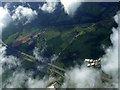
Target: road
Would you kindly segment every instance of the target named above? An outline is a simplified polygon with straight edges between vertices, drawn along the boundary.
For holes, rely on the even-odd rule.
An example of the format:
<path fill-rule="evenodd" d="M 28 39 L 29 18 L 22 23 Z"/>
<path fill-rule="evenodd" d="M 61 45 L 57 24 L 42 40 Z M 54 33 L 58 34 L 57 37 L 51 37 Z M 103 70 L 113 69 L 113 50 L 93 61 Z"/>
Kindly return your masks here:
<path fill-rule="evenodd" d="M 23 52 L 17 50 L 13 48 L 8 46 L 7 44 L 4 43 L 3 41 L 0 39 L 0 43 L 9 48 L 9 49 L 12 49 L 13 51 L 18 52 L 20 54 L 24 56 L 25 56 L 34 60 L 33 61 L 38 62 L 39 63 L 47 64 L 49 66 L 53 67 L 54 68 L 58 69 L 59 70 L 64 72 L 66 72 L 66 70 L 62 68 L 52 64 L 50 63 L 41 62 L 34 57 Z M 28 60 L 28 61 L 31 61 L 32 62 L 32 60 Z M 27 60 L 27 59 L 26 60 Z M 39 62 L 38 61 L 39 61 Z"/>
<path fill-rule="evenodd" d="M 48 68 L 49 70 L 58 74 L 64 78 L 64 76 L 55 70 Z"/>
<path fill-rule="evenodd" d="M 52 67 L 62 71 L 65 72 L 66 72 L 66 70 L 62 68 L 52 64 L 48 63 L 48 65 Z"/>
<path fill-rule="evenodd" d="M 3 44 L 5 46 L 19 53 L 20 54 L 34 60 L 33 61 L 37 62 L 37 61 L 40 61 L 36 59 L 36 58 L 30 55 L 27 54 L 26 53 L 19 51 L 13 48 L 12 48 L 7 45 L 2 40 L 0 40 L 0 43 Z M 52 67 L 58 70 L 63 71 L 63 72 L 66 72 L 66 70 L 62 68 L 57 66 L 50 63 L 41 62 L 42 64 L 48 65 L 48 66 Z M 102 79 L 103 81 L 111 82 L 111 79 L 102 76 Z M 64 76 L 58 72 L 52 69 L 47 68 L 50 70 L 58 74 L 64 78 Z M 55 79 L 51 82 L 49 84 L 53 82 L 56 82 L 59 81 L 61 78 Z M 32 62 L 32 60 L 28 60 L 29 61 Z M 40 62 L 38 62 L 39 64 Z M 79 36 L 79 35 L 77 37 Z M 27 60 L 27 59 L 26 60 Z"/>

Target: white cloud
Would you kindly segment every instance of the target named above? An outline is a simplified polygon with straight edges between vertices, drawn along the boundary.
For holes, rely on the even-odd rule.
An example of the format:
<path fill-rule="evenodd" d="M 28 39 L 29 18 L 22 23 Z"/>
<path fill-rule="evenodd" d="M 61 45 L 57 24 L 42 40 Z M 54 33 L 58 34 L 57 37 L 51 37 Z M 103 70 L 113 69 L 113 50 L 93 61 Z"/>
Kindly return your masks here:
<path fill-rule="evenodd" d="M 42 80 L 29 78 L 27 82 L 27 87 L 30 88 L 46 88 L 47 85 L 49 81 L 48 79 L 47 81 L 45 76 Z"/>
<path fill-rule="evenodd" d="M 79 88 L 86 87 L 100 87 L 102 84 L 104 88 L 106 84 L 105 85 L 101 83 L 101 76 L 100 72 L 94 69 L 90 68 L 88 68 L 83 66 L 81 67 L 77 67 L 73 68 L 69 71 L 66 72 L 65 77 L 66 77 L 65 80 L 64 85 L 63 83 L 62 87 L 75 87 Z M 106 54 L 103 56 L 102 61 L 102 70 L 109 75 L 112 76 L 112 83 L 114 86 L 112 87 L 119 87 L 117 86 L 118 82 L 118 63 L 118 32 L 119 28 L 118 26 L 117 31 L 114 27 L 113 30 L 113 34 L 111 36 L 111 40 L 113 44 L 113 46 L 112 46 L 106 50 Z M 48 80 L 44 79 L 43 80 L 35 79 L 32 78 L 28 76 L 25 75 L 27 74 L 23 71 L 21 72 L 15 72 L 12 77 L 11 77 L 7 80 L 9 81 L 4 84 L 8 85 L 5 87 L 13 87 L 15 88 L 22 87 L 23 84 L 25 79 L 27 79 L 26 85 L 29 87 L 46 87 L 47 83 L 48 83 L 49 79 Z M 6 62 L 8 63 L 8 68 L 10 68 L 14 66 L 19 65 L 18 59 L 12 56 L 8 56 L 4 55 L 7 53 L 5 51 L 6 49 L 7 48 L 0 45 L 0 64 Z M 1 13 L 0 22 L 0 35 L 1 33 L 3 28 L 8 25 L 11 21 L 11 17 L 8 10 L 1 7 L 0 8 L 0 15 Z M 119 19 L 118 16 L 115 16 L 115 20 L 118 22 Z M 22 16 L 25 17 L 26 17 L 27 14 L 26 14 Z M 107 83 L 108 86 L 111 86 L 109 85 L 111 84 Z M 19 19 L 18 16 L 17 18 Z M 1 71 L 0 73 L 1 75 Z M 30 73 L 31 75 L 31 72 Z"/>
<path fill-rule="evenodd" d="M 34 71 L 26 72 L 25 73 L 24 69 L 20 71 L 15 71 L 12 76 L 5 81 L 5 83 L 3 83 L 3 87 L 8 88 L 23 88 L 23 86 L 26 88 L 46 88 L 46 87 L 52 79 L 51 77 L 50 79 L 46 77 L 41 78 L 43 79 L 35 78 L 35 80 L 32 76 L 34 73 Z"/>
<path fill-rule="evenodd" d="M 118 29 L 113 28 L 112 30 L 113 32 L 110 37 L 111 41 L 113 45 L 114 46 L 109 47 L 106 51 L 106 53 L 101 59 L 101 69 L 103 70 L 101 71 L 90 68 L 84 67 L 84 65 L 80 67 L 77 67 L 79 66 L 73 68 L 65 73 L 65 81 L 62 86 L 62 87 L 67 88 L 98 88 L 100 87 L 105 88 L 103 87 L 108 88 L 118 88 L 118 33 L 120 29 L 120 27 L 117 28 Z M 115 16 L 115 19 L 117 23 L 120 23 L 119 21 L 120 15 L 120 14 L 119 14 Z M 110 81 L 111 82 L 107 82 L 103 83 L 102 80 L 105 80 L 101 78 L 104 78 L 110 80 Z M 107 76 L 103 76 L 102 71 L 108 75 L 108 76 Z M 109 79 L 108 77 L 109 76 L 111 77 L 113 78 Z M 118 25 L 120 26 L 120 24 Z"/>
<path fill-rule="evenodd" d="M 13 15 L 12 16 L 13 20 L 17 20 L 16 19 L 20 20 L 26 18 L 27 19 L 25 23 L 26 25 L 26 23 L 30 23 L 30 21 L 32 21 L 35 17 L 37 14 L 37 12 L 36 11 L 31 9 L 31 8 L 20 6 L 18 6 L 15 10 Z"/>
<path fill-rule="evenodd" d="M 120 27 L 116 28 L 118 29 L 113 28 L 113 30 L 112 28 L 113 34 L 111 34 L 110 38 L 113 45 L 114 46 L 109 47 L 106 51 L 106 55 L 103 56 L 102 61 L 102 69 L 104 72 L 112 77 L 113 85 L 115 85 L 115 87 L 118 87 L 118 44 L 119 46 L 118 41 L 118 33 L 120 29 Z M 120 14 L 118 14 L 114 17 L 116 22 L 120 25 L 119 23 L 120 23 L 119 21 L 118 23 L 120 16 Z"/>
<path fill-rule="evenodd" d="M 20 60 L 13 56 L 10 56 L 6 55 L 6 47 L 5 47 L 0 44 L 0 90 L 2 87 L 13 88 L 22 88 L 25 82 L 25 85 L 28 87 L 35 87 L 33 88 L 37 87 L 35 88 L 43 87 L 45 88 L 49 80 L 48 78 L 48 80 L 44 79 L 43 80 L 35 79 L 31 78 L 31 77 L 34 73 L 34 71 L 31 71 L 27 73 L 24 70 L 24 69 L 20 71 L 18 71 L 17 66 L 18 68 L 21 64 Z M 11 17 L 8 10 L 7 9 L 7 8 L 0 7 L 0 12 L 1 10 L 0 15 L 1 13 L 0 20 L 0 34 L 2 38 L 2 32 L 3 28 L 7 26 L 12 20 L 12 18 L 17 19 L 15 18 L 22 19 L 22 17 L 26 17 L 28 20 L 32 20 L 30 19 L 32 16 L 32 19 L 34 15 L 29 15 L 32 13 L 36 14 L 36 12 L 31 10 L 32 9 L 24 8 L 19 6 L 15 11 L 14 15 L 16 16 L 12 17 Z M 12 68 L 16 68 L 15 72 L 8 78 L 6 80 L 3 84 L 2 82 L 2 73 L 6 71 L 7 70 L 11 69 Z M 26 83 L 25 80 L 28 80 Z M 2 39 L 1 37 L 0 39 Z"/>
<path fill-rule="evenodd" d="M 113 46 L 108 48 L 106 51 L 106 55 L 103 57 L 102 64 L 102 68 L 106 73 L 111 75 L 116 73 L 113 72 L 117 72 L 116 71 L 118 68 L 118 31 L 114 29 L 116 28 L 113 28 L 113 34 L 111 36 L 111 40 L 113 44 Z"/>
<path fill-rule="evenodd" d="M 7 8 L 6 9 L 6 5 L 5 7 L 0 7 L 0 39 L 2 39 L 2 32 L 3 28 L 5 28 L 12 20 L 12 19 Z M 2 67 L 3 66 L 3 62 L 4 64 L 7 59 L 7 64 L 12 62 L 9 61 L 10 58 L 7 57 L 5 58 L 6 51 L 5 53 L 6 47 L 3 47 L 0 43 L 0 89 L 2 86 L 2 74 L 4 71 Z M 10 64 L 6 67 L 9 68 L 10 68 L 14 65 Z M 12 63 L 14 62 L 13 60 Z"/>
<path fill-rule="evenodd" d="M 20 62 L 19 59 L 17 59 L 17 58 L 11 55 L 10 56 L 6 56 L 6 47 L 3 46 L 0 44 L 0 64 L 2 67 L 1 67 L 2 68 L 2 71 L 0 73 L 2 74 L 5 71 L 14 67 L 18 67 L 20 65 Z M 3 67 L 3 68 L 2 68 Z"/>
<path fill-rule="evenodd" d="M 26 73 L 25 75 L 24 71 L 20 71 L 22 72 L 14 72 L 13 75 L 14 76 L 12 76 L 8 79 L 7 79 L 6 83 L 3 83 L 3 87 L 10 88 L 22 88 L 22 84 L 24 83 L 26 78 L 27 78 Z"/>
<path fill-rule="evenodd" d="M 61 0 L 61 2 L 63 6 L 65 11 L 68 15 L 73 16 L 78 8 L 81 4 L 81 1 L 84 1 L 82 0 Z"/>
<path fill-rule="evenodd" d="M 71 69 L 70 71 L 66 72 L 65 77 L 65 81 L 62 86 L 64 88 L 92 88 L 101 87 L 101 81 L 100 72 L 92 68 L 88 68 L 84 66 L 80 67 L 77 66 L 77 67 Z"/>
<path fill-rule="evenodd" d="M 40 5 L 39 8 L 40 9 L 46 12 L 50 13 L 54 12 L 54 11 L 56 8 L 57 2 L 52 1 L 54 2 L 51 1 L 51 0 L 46 0 L 46 2 L 47 3 L 43 4 L 42 8 Z"/>
<path fill-rule="evenodd" d="M 35 58 L 41 61 L 43 61 L 43 59 L 40 55 L 39 48 L 35 47 L 33 51 L 33 56 L 34 54 Z M 44 51 L 44 50 L 43 49 L 43 51 Z M 42 52 L 42 51 L 41 50 L 41 52 Z"/>
<path fill-rule="evenodd" d="M 77 9 L 81 4 L 82 1 L 85 1 L 83 0 L 60 0 L 60 1 L 63 6 L 65 13 L 66 13 L 71 16 L 73 16 L 75 13 Z M 54 11 L 56 8 L 56 4 L 57 6 L 58 2 L 55 2 L 50 0 L 46 0 L 46 2 L 47 3 L 43 4 L 42 8 L 40 5 L 39 8 L 40 9 L 49 13 L 55 12 Z"/>
<path fill-rule="evenodd" d="M 10 15 L 8 10 L 7 9 L 7 8 L 0 7 L 0 40 L 2 37 L 2 29 L 8 25 L 11 21 L 12 19 Z"/>
<path fill-rule="evenodd" d="M 83 0 L 60 0 L 60 1 L 63 6 L 65 13 L 66 13 L 71 16 L 73 16 L 78 8 L 81 4 L 81 2 L 85 1 Z M 57 6 L 58 2 L 55 2 L 50 0 L 46 0 L 46 2 L 47 3 L 43 4 L 42 8 L 40 5 L 39 8 L 40 9 L 49 13 L 55 12 L 54 11 L 56 8 L 56 4 Z"/>
<path fill-rule="evenodd" d="M 3 74 L 2 66 L 2 62 L 6 60 L 4 58 L 3 55 L 4 57 L 6 47 L 2 47 L 1 43 L 0 45 L 0 90 L 2 87 L 2 72 Z"/>
<path fill-rule="evenodd" d="M 114 18 L 117 23 L 118 23 L 118 16 L 117 14 Z"/>
<path fill-rule="evenodd" d="M 2 32 L 3 28 L 4 28 L 10 23 L 12 19 L 10 15 L 8 10 L 7 9 L 7 8 L 0 7 L 0 39 L 2 39 Z M 2 78 L 2 71 L 3 73 L 2 68 L 2 64 L 6 59 L 5 60 L 4 56 L 6 52 L 5 53 L 6 47 L 2 47 L 1 43 L 0 45 L 0 88 L 2 85 L 1 86 L 2 82 L 1 84 L 2 80 L 1 82 Z"/>

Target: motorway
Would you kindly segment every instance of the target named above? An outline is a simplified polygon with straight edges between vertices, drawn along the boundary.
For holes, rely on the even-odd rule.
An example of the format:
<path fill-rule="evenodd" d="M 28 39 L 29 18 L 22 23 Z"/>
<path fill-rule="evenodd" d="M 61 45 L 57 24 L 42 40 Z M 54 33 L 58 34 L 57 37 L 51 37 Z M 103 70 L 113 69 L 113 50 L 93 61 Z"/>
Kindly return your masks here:
<path fill-rule="evenodd" d="M 5 44 L 1 39 L 0 42 L 3 45 L 6 46 L 8 48 L 12 49 L 14 51 L 18 52 L 20 54 L 29 58 L 32 59 L 32 60 L 28 60 L 27 58 L 26 60 L 30 61 L 31 62 L 41 63 L 49 66 L 61 71 L 66 72 L 66 70 L 60 67 L 57 66 L 50 63 L 46 63 L 46 62 L 41 62 L 34 57 L 23 52 L 17 50 L 16 49 L 12 48 Z M 102 76 L 102 78 L 101 78 L 103 81 L 111 82 L 111 79 L 107 78 L 106 77 Z M 58 74 L 64 78 L 64 76 L 62 75 L 60 73 L 52 69 L 50 69 L 48 68 L 50 71 L 52 71 Z M 59 79 L 56 79 L 53 81 L 52 82 L 59 81 L 60 80 L 60 78 Z M 33 61 L 32 61 L 33 60 Z"/>
<path fill-rule="evenodd" d="M 62 68 L 52 64 L 48 63 L 48 65 L 61 71 L 66 72 L 66 70 Z"/>
<path fill-rule="evenodd" d="M 49 70 L 58 74 L 64 78 L 66 78 L 61 74 L 57 71 L 52 69 L 51 69 L 48 68 Z"/>
<path fill-rule="evenodd" d="M 53 67 L 52 67 L 64 72 L 66 72 L 66 70 L 62 68 L 57 66 L 50 63 L 41 62 L 34 57 L 23 52 L 19 51 L 13 48 L 8 46 L 7 44 L 4 43 L 0 38 L 0 42 L 1 44 L 16 52 L 18 52 L 20 54 L 29 58 L 28 58 L 33 59 L 33 63 L 34 61 L 39 63 L 46 64 L 49 66 Z M 31 60 L 28 60 L 29 61 L 32 62 Z M 26 59 L 27 60 L 27 59 Z M 39 62 L 38 62 L 39 61 Z"/>

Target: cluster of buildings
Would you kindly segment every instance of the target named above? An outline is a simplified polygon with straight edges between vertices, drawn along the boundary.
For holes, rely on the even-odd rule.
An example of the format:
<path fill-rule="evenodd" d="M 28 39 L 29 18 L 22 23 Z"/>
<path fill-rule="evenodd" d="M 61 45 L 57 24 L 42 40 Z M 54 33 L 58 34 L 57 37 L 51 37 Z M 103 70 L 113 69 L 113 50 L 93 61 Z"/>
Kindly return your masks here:
<path fill-rule="evenodd" d="M 100 68 L 101 66 L 101 59 L 96 60 L 92 59 L 85 59 L 85 62 L 87 62 L 87 66 L 89 67 L 93 67 L 92 66 Z"/>

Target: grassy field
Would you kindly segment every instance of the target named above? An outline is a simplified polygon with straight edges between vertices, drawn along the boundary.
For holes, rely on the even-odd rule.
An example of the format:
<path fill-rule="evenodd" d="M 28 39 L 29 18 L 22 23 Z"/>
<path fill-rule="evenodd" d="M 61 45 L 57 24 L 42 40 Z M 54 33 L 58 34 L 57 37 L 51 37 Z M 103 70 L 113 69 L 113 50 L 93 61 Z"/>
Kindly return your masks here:
<path fill-rule="evenodd" d="M 102 45 L 105 45 L 107 47 L 111 45 L 110 38 L 109 39 L 111 32 L 112 34 L 112 26 L 115 24 L 113 20 L 111 19 L 112 20 L 104 20 L 99 23 L 93 24 L 95 25 L 90 25 L 89 27 L 83 26 L 84 27 L 77 26 L 79 27 L 74 27 L 74 28 L 68 31 L 67 31 L 63 34 L 61 36 L 63 40 L 67 40 L 70 41 L 66 38 L 70 38 L 70 37 L 73 33 L 77 31 L 78 32 L 80 32 L 80 36 L 74 40 L 72 44 L 68 45 L 68 43 L 65 44 L 64 42 L 61 46 L 62 47 L 67 47 L 62 53 L 58 59 L 57 58 L 57 63 L 59 62 L 64 64 L 64 65 L 67 69 L 68 67 L 73 65 L 74 66 L 73 62 L 77 62 L 77 64 L 82 64 L 84 59 L 87 58 L 97 59 L 103 55 L 104 54 L 105 54 L 104 50 L 102 49 Z M 107 27 L 103 25 L 105 21 L 106 21 L 106 23 Z"/>
<path fill-rule="evenodd" d="M 62 30 L 61 31 L 57 28 L 53 27 L 49 28 L 45 27 L 45 29 L 43 29 L 45 32 L 42 36 L 36 39 L 35 42 L 34 46 L 36 46 L 39 48 L 41 48 L 42 44 L 42 39 L 45 38 L 47 42 L 47 49 L 51 55 L 55 54 L 57 55 L 61 52 L 62 52 L 60 56 L 57 61 L 59 66 L 59 63 L 63 63 L 61 64 L 60 64 L 63 68 L 62 64 L 66 66 L 67 67 L 71 66 L 71 65 L 74 61 L 77 62 L 82 63 L 82 61 L 86 58 L 91 58 L 96 59 L 100 57 L 104 54 L 104 50 L 102 49 L 102 45 L 106 45 L 107 46 L 111 45 L 111 43 L 109 37 L 111 33 L 111 30 L 114 24 L 114 22 L 113 18 L 109 18 L 111 19 L 105 19 L 99 22 L 95 23 L 79 24 L 75 25 L 71 28 Z M 24 29 L 20 36 L 23 37 L 27 35 L 32 34 L 41 30 L 40 28 L 32 28 L 34 29 L 26 30 Z M 19 34 L 18 32 L 14 34 L 8 37 L 8 38 L 5 42 L 8 44 L 12 43 L 18 36 Z M 27 52 L 31 54 L 32 54 L 32 50 L 28 50 L 29 46 L 26 44 L 24 44 L 20 46 L 20 50 L 24 51 L 22 52 Z M 77 33 L 81 34 L 76 38 L 75 39 L 76 33 Z M 70 44 L 71 40 L 73 42 Z M 30 47 L 32 47 L 31 45 Z"/>
<path fill-rule="evenodd" d="M 17 38 L 17 40 L 22 38 L 30 34 L 32 34 L 40 30 L 39 28 L 34 28 L 30 30 L 23 30 L 23 31 L 19 38 Z"/>
<path fill-rule="evenodd" d="M 18 32 L 8 37 L 5 41 L 5 43 L 9 45 L 9 44 L 13 43 L 14 40 L 18 37 L 19 33 Z"/>
<path fill-rule="evenodd" d="M 53 30 L 48 31 L 45 35 L 45 37 L 48 41 L 49 40 L 53 38 L 58 36 L 59 34 L 60 36 L 60 32 Z"/>

